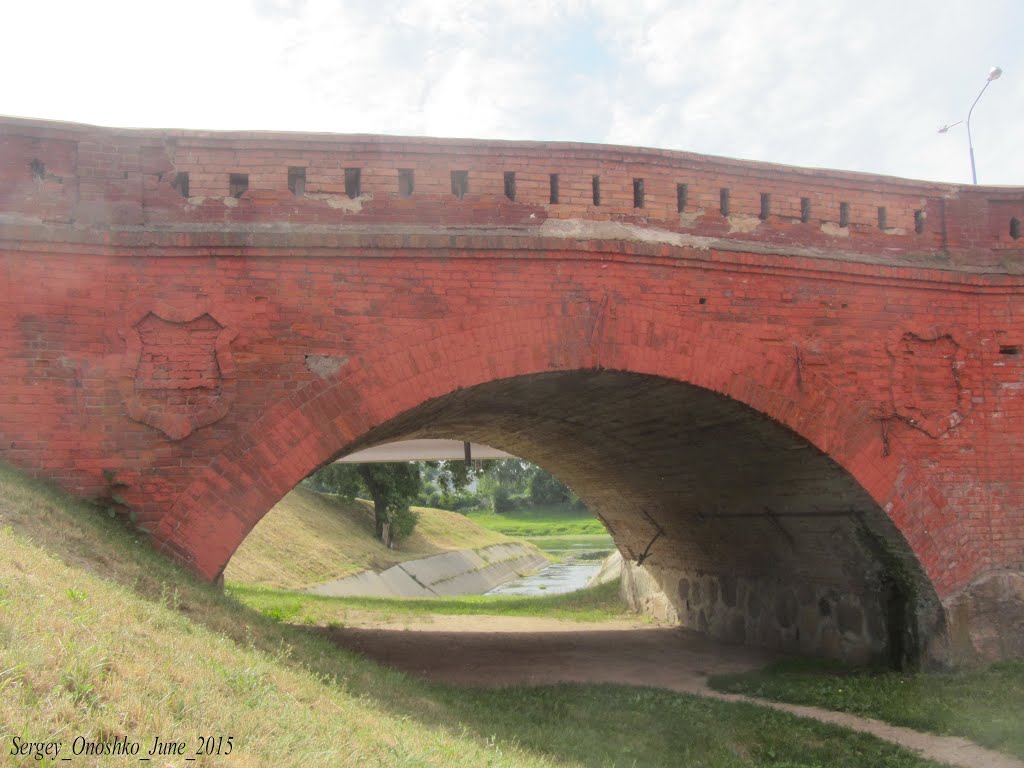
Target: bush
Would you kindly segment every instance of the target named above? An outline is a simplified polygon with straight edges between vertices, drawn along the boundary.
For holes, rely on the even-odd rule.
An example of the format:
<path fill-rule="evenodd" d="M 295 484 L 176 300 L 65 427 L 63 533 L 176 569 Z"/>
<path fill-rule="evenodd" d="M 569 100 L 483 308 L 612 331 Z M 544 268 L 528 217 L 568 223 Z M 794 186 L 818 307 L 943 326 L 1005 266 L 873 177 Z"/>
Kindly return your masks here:
<path fill-rule="evenodd" d="M 398 541 L 407 537 L 412 533 L 419 519 L 419 514 L 407 507 L 393 511 L 389 519 L 391 536 L 392 540 Z"/>
<path fill-rule="evenodd" d="M 494 489 L 492 498 L 493 510 L 496 514 L 501 514 L 509 512 L 515 508 L 510 491 L 505 486 L 497 485 Z"/>
<path fill-rule="evenodd" d="M 530 478 L 529 487 L 529 498 L 534 505 L 552 505 L 570 501 L 571 493 L 567 487 L 546 471 L 538 469 Z"/>

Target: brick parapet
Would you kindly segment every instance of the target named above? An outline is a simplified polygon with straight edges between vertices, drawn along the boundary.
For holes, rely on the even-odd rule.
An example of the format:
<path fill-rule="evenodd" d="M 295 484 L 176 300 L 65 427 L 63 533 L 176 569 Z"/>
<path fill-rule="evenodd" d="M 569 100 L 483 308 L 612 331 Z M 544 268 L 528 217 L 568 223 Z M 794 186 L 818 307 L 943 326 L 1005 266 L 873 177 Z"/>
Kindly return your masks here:
<path fill-rule="evenodd" d="M 1010 221 L 1024 219 L 1024 190 L 1017 188 L 967 187 L 855 173 L 791 167 L 663 150 L 570 143 L 514 142 L 352 135 L 111 129 L 0 117 L 0 209 L 7 215 L 57 224 L 97 227 L 185 225 L 189 224 L 322 226 L 431 225 L 540 228 L 550 219 L 613 222 L 688 235 L 789 248 L 815 248 L 898 259 L 909 253 L 946 258 L 949 268 L 1019 269 L 1024 239 L 1012 237 Z M 461 199 L 453 194 L 451 172 L 467 172 L 469 189 Z M 304 170 L 304 190 L 289 190 L 289 167 Z M 398 179 L 401 170 L 413 172 L 413 192 L 404 197 Z M 232 196 L 230 175 L 246 175 L 247 189 Z M 346 169 L 359 169 L 358 189 L 346 187 Z M 515 200 L 506 196 L 505 173 L 515 173 Z M 179 173 L 188 175 L 188 198 L 175 188 Z M 551 174 L 558 174 L 558 202 L 551 202 Z M 635 196 L 634 180 L 642 181 L 642 201 Z M 594 178 L 598 178 L 600 202 L 595 204 Z"/>

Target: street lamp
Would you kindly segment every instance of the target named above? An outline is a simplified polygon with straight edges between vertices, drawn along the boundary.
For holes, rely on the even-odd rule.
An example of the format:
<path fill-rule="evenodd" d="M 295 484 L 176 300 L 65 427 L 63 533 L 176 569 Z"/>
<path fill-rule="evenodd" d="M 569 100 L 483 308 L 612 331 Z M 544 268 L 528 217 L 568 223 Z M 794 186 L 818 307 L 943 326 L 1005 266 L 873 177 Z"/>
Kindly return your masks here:
<path fill-rule="evenodd" d="M 951 128 L 965 121 L 968 134 L 970 159 L 972 178 L 972 183 L 976 185 L 977 180 L 973 144 L 970 128 L 970 121 L 974 108 L 991 82 L 997 79 L 1002 75 L 1002 71 L 1000 67 L 994 65 L 989 72 L 985 84 L 972 104 L 967 116 L 966 121 L 962 120 L 954 123 L 945 125 L 938 129 L 938 133 L 946 133 Z"/>

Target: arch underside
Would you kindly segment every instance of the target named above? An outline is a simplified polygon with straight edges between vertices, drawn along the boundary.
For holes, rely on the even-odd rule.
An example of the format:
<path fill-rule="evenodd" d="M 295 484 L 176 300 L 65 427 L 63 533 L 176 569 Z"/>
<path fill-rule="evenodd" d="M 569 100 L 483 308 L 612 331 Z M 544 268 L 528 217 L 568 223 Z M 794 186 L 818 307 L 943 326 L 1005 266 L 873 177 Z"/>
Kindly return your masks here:
<path fill-rule="evenodd" d="M 652 579 L 661 587 L 657 610 L 687 626 L 733 641 L 852 659 L 883 658 L 898 664 L 932 652 L 928 647 L 941 632 L 938 599 L 904 539 L 870 495 L 839 465 L 805 440 L 752 408 L 706 389 L 653 376 L 598 370 L 525 375 L 474 386 L 429 401 L 370 431 L 344 452 L 401 439 L 439 436 L 487 443 L 544 467 L 572 487 L 608 527 L 625 559 L 634 561 L 645 552 L 644 573 L 629 578 Z"/>

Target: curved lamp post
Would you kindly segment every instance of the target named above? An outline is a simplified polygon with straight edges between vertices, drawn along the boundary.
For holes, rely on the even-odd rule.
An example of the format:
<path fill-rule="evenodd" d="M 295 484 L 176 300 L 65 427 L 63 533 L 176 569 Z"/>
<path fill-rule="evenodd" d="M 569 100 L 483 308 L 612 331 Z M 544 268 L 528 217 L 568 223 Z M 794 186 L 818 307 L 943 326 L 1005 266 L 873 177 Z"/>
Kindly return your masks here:
<path fill-rule="evenodd" d="M 970 121 L 974 108 L 991 82 L 997 79 L 1002 75 L 1002 71 L 1000 67 L 996 66 L 990 69 L 985 84 L 972 104 L 967 116 L 966 121 L 962 120 L 951 124 L 945 125 L 938 129 L 938 133 L 946 133 L 951 128 L 965 121 L 968 134 L 970 159 L 972 178 L 972 183 L 976 185 L 977 180 L 973 144 L 970 128 Z"/>

